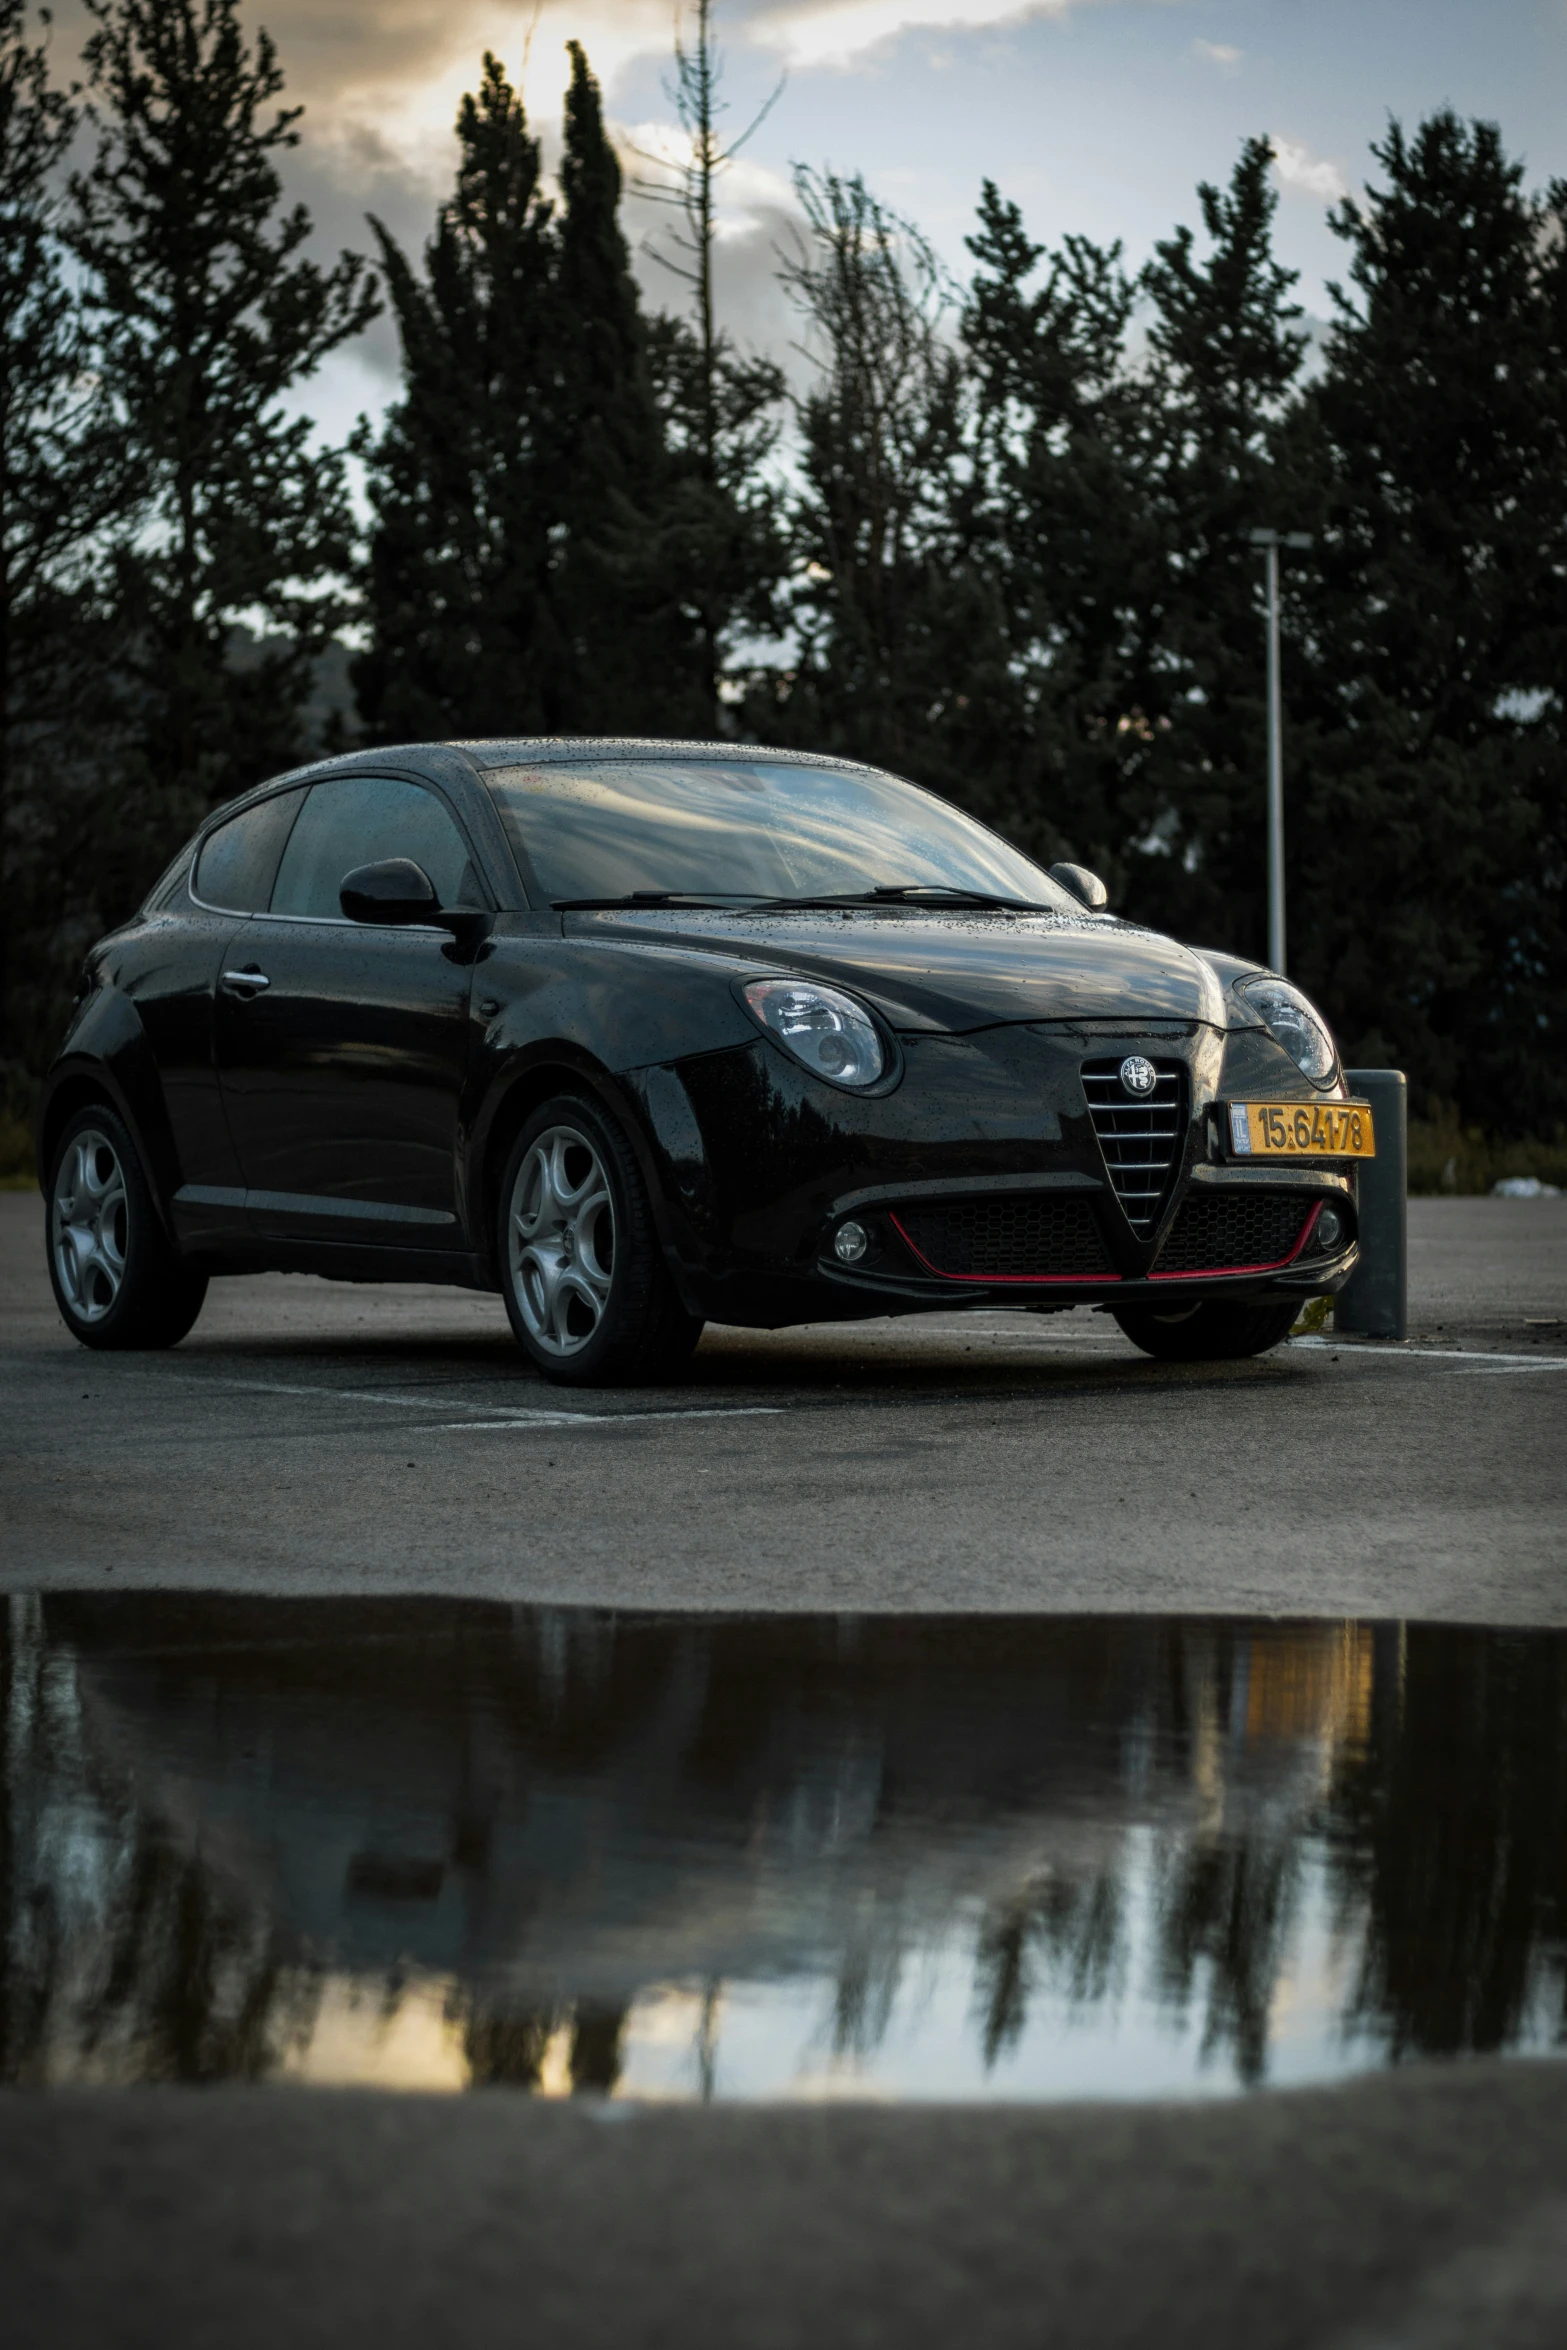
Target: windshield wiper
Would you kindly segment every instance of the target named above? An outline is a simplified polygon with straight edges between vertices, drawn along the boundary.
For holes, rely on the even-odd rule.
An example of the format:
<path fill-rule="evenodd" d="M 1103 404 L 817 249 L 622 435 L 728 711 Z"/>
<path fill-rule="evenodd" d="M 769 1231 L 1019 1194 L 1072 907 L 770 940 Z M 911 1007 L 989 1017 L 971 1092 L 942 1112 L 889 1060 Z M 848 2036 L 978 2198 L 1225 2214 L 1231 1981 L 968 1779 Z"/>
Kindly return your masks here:
<path fill-rule="evenodd" d="M 724 908 L 755 901 L 755 893 L 728 893 L 667 890 L 640 890 L 622 894 L 552 901 L 552 911 L 633 910 L 644 908 Z"/>
<path fill-rule="evenodd" d="M 769 899 L 748 910 L 768 912 L 873 908 L 879 906 L 906 906 L 969 907 L 1013 913 L 1054 911 L 1051 907 L 950 885 L 901 884 L 878 886 L 863 892 Z"/>
<path fill-rule="evenodd" d="M 878 902 L 918 902 L 925 899 L 1004 910 L 1042 910 L 1022 901 L 951 885 L 905 883 L 897 885 L 880 885 L 865 893 L 870 900 Z"/>
<path fill-rule="evenodd" d="M 1056 908 L 951 885 L 909 883 L 878 886 L 856 893 L 769 897 L 755 893 L 640 890 L 618 895 L 552 901 L 552 911 L 568 911 L 663 909 L 727 910 L 764 913 L 907 906 L 970 907 L 1007 913 L 1054 912 Z"/>

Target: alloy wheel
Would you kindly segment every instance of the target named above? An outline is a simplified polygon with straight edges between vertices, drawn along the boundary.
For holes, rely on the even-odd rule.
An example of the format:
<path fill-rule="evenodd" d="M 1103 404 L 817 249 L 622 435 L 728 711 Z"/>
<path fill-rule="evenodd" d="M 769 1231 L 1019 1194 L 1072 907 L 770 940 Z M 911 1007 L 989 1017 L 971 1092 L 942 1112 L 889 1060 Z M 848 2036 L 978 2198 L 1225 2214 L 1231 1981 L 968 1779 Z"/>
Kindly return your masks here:
<path fill-rule="evenodd" d="M 608 1177 L 594 1144 L 576 1128 L 556 1125 L 537 1136 L 518 1170 L 507 1214 L 509 1272 L 516 1301 L 530 1336 L 541 1349 L 562 1359 L 580 1352 L 596 1334 L 609 1302 L 615 1259 L 615 1210 Z"/>
<path fill-rule="evenodd" d="M 128 1233 L 127 1180 L 116 1149 L 102 1132 L 88 1127 L 73 1137 L 57 1171 L 52 1206 L 53 1244 L 61 1289 L 74 1314 L 84 1323 L 100 1322 L 114 1307 L 124 1281 Z"/>

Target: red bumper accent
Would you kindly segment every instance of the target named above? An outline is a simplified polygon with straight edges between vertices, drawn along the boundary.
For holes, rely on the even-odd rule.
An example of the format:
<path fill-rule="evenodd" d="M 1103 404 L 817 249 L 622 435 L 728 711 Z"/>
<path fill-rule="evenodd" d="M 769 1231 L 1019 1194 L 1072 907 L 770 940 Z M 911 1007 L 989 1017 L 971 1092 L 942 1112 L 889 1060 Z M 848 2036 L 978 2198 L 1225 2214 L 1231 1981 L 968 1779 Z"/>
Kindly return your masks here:
<path fill-rule="evenodd" d="M 1320 1199 L 1312 1207 L 1294 1246 L 1285 1257 L 1266 1263 L 1211 1267 L 1179 1272 L 1154 1272 L 1148 1277 L 1155 1281 L 1179 1281 L 1202 1280 L 1235 1275 L 1258 1274 L 1286 1268 L 1298 1258 L 1308 1243 L 1324 1204 Z"/>
<path fill-rule="evenodd" d="M 888 1211 L 888 1220 L 922 1268 L 938 1279 L 970 1287 L 1087 1285 L 1100 1286 L 1120 1281 L 1122 1277 L 1116 1273 L 1024 1275 L 955 1274 L 936 1267 L 914 1243 L 895 1212 Z"/>
<path fill-rule="evenodd" d="M 934 1278 L 968 1287 L 1025 1286 L 1104 1286 L 1120 1282 L 1124 1277 L 1118 1273 L 1013 1275 L 951 1273 L 934 1265 L 912 1240 L 896 1212 L 888 1210 L 888 1220 L 919 1265 Z M 1178 1272 L 1154 1272 L 1146 1277 L 1154 1281 L 1179 1282 L 1261 1274 L 1287 1268 L 1302 1254 L 1314 1231 L 1323 1203 L 1319 1200 L 1312 1206 L 1292 1249 L 1279 1259 L 1261 1263 L 1207 1267 Z"/>

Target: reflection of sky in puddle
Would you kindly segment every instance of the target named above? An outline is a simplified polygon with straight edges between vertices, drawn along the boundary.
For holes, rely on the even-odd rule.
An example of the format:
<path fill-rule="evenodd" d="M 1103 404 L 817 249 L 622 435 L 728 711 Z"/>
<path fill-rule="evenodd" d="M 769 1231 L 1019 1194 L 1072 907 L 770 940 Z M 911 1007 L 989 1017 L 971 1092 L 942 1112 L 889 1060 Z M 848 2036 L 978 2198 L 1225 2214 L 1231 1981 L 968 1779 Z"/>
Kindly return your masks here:
<path fill-rule="evenodd" d="M 663 1620 L 433 1603 L 272 1603 L 132 1596 L 8 1602 L 3 1651 L 5 1873 L 0 2078 L 37 2083 L 219 2078 L 677 2099 L 1150 2097 L 1326 2080 L 1412 2054 L 1561 2047 L 1567 1964 L 1567 1639 L 1429 1628 L 1114 1620 Z"/>
<path fill-rule="evenodd" d="M 730 1985 L 713 2006 L 689 1988 L 658 1988 L 633 2004 L 624 2035 L 623 2094 L 685 2098 L 704 2093 L 739 2099 L 857 2096 L 881 2098 L 1050 2100 L 1229 2093 L 1238 2085 L 1231 2051 L 1205 2049 L 1201 2001 L 1176 2009 L 1158 1998 L 1158 1865 L 1153 1835 L 1143 1830 L 1129 1839 L 1122 1866 L 1124 1909 L 1116 1985 L 1094 2000 L 1077 1998 L 1045 1972 L 1030 1985 L 1016 2035 L 993 2046 L 976 1980 L 976 1954 L 987 1928 L 983 1911 L 960 1911 L 941 1933 L 899 1953 L 899 1970 L 862 2042 L 845 2045 L 835 2017 L 835 1985 L 817 1980 Z M 1377 2039 L 1341 2029 L 1345 1967 L 1331 1928 L 1329 1897 L 1318 1868 L 1304 1888 L 1290 1973 L 1277 1983 L 1270 2011 L 1268 2079 L 1273 2086 L 1320 2080 L 1377 2065 L 1383 2055 Z"/>

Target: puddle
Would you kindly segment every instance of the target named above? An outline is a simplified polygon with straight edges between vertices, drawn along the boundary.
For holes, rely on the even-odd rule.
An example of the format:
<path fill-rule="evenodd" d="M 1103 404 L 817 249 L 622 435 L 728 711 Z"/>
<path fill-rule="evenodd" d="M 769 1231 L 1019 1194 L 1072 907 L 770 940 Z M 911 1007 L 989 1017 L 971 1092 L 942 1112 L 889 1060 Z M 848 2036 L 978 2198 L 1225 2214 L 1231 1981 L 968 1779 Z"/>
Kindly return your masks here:
<path fill-rule="evenodd" d="M 822 2097 L 1035 2099 L 1215 2093 L 1342 2076 L 1419 2055 L 1567 2048 L 1567 1635 L 1358 1624 L 1129 1619 L 662 1618 L 440 1602 L 298 1602 L 128 1594 L 0 1602 L 0 2080 L 26 2085 L 239 2079 L 693 2100 Z"/>

